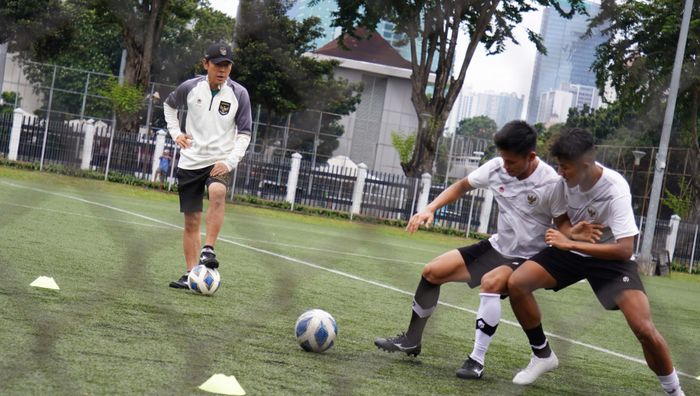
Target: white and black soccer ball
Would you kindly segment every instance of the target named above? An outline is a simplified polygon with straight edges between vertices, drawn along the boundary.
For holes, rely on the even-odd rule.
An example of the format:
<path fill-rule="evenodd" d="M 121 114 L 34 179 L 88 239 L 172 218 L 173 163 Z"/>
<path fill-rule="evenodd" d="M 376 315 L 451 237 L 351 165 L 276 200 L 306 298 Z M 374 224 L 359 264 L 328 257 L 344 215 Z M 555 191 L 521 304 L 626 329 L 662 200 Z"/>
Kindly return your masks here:
<path fill-rule="evenodd" d="M 300 346 L 307 352 L 315 352 L 320 353 L 332 347 L 338 331 L 337 325 L 335 320 L 328 312 L 318 309 L 311 309 L 300 315 L 295 325 L 295 335 Z"/>
<path fill-rule="evenodd" d="M 188 274 L 187 284 L 190 290 L 197 294 L 210 295 L 214 294 L 218 289 L 220 285 L 221 279 L 220 275 L 217 269 L 211 269 L 203 265 L 197 265 Z"/>

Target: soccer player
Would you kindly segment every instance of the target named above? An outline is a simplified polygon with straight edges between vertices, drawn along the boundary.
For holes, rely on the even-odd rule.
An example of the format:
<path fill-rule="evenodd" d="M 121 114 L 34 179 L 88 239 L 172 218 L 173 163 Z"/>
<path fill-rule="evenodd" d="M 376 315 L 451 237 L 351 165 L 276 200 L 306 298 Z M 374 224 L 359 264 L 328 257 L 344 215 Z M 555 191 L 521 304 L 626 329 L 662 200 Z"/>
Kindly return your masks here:
<path fill-rule="evenodd" d="M 407 331 L 395 337 L 375 339 L 375 346 L 389 352 L 400 351 L 416 357 L 421 351 L 422 333 L 429 318 L 437 305 L 441 285 L 448 282 L 467 282 L 471 288 L 481 285 L 480 296 L 481 302 L 476 321 L 475 350 L 456 373 L 460 378 L 471 379 L 481 378 L 483 372 L 484 356 L 500 319 L 500 297 L 506 290 L 508 277 L 519 264 L 545 247 L 544 235 L 554 219 L 568 235 L 573 231 L 579 239 L 578 229 L 572 229 L 565 215 L 566 206 L 561 195 L 553 193 L 555 188 L 561 188 L 560 178 L 554 169 L 539 159 L 536 154 L 536 131 L 524 121 L 511 121 L 495 134 L 494 141 L 500 156 L 489 161 L 444 191 L 422 211 L 411 218 L 406 230 L 413 233 L 423 224 L 429 226 L 433 221 L 435 211 L 457 200 L 467 192 L 476 188 L 488 188 L 493 192 L 499 208 L 498 223 L 498 233 L 476 244 L 449 251 L 435 258 L 425 266 L 413 300 L 412 315 Z"/>
<path fill-rule="evenodd" d="M 185 81 L 170 94 L 164 104 L 164 113 L 170 135 L 181 149 L 177 172 L 180 210 L 184 215 L 183 247 L 187 272 L 169 285 L 174 288 L 186 288 L 187 274 L 196 264 L 202 264 L 210 268 L 217 268 L 219 264 L 214 249 L 224 218 L 225 198 L 231 172 L 243 157 L 250 142 L 251 128 L 251 107 L 248 92 L 244 87 L 229 78 L 233 61 L 231 48 L 225 44 L 212 44 L 206 52 L 202 63 L 208 74 Z M 200 249 L 200 228 L 205 187 L 208 193 L 209 205 L 206 216 L 206 233 L 204 246 Z M 177 114 L 182 110 L 186 111 L 183 131 Z"/>
<path fill-rule="evenodd" d="M 551 229 L 546 232 L 545 242 L 550 246 L 524 263 L 509 277 L 508 290 L 513 310 L 528 338 L 533 352 L 530 364 L 513 378 L 514 384 L 532 384 L 540 375 L 557 367 L 558 360 L 547 341 L 541 323 L 541 314 L 532 292 L 537 289 L 544 288 L 558 291 L 583 279 L 587 280 L 603 307 L 608 310 L 620 309 L 630 327 L 640 342 L 648 365 L 658 376 L 664 391 L 669 395 L 683 395 L 678 377 L 672 364 L 669 348 L 652 321 L 649 303 L 636 264 L 631 260 L 634 238 L 638 233 L 633 213 L 629 186 L 620 174 L 596 162 L 593 136 L 583 129 L 573 129 L 559 136 L 551 147 L 551 154 L 558 161 L 559 171 L 566 185 L 563 190 L 566 199 L 568 216 L 574 224 L 582 221 L 604 225 L 603 234 L 597 243 L 573 241 L 559 231 Z"/>

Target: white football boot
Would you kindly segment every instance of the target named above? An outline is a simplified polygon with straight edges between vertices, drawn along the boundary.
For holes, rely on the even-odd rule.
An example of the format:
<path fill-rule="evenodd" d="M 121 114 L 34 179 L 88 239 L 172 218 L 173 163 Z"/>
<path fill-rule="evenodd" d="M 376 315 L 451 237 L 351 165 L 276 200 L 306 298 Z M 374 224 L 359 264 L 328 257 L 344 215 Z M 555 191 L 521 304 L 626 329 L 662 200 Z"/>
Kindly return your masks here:
<path fill-rule="evenodd" d="M 546 358 L 539 358 L 534 355 L 532 355 L 530 362 L 526 368 L 517 373 L 513 379 L 513 383 L 520 385 L 528 385 L 533 383 L 538 377 L 547 372 L 556 369 L 558 366 L 558 360 L 553 351 L 550 356 Z"/>

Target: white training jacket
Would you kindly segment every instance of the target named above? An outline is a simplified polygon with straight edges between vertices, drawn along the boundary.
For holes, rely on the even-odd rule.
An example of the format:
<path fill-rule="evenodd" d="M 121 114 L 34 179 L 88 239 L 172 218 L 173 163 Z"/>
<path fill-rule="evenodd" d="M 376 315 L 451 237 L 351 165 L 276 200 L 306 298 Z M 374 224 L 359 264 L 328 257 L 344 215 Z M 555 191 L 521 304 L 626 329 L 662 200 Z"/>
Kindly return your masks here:
<path fill-rule="evenodd" d="M 213 96 L 206 76 L 199 76 L 184 82 L 171 93 L 164 103 L 164 112 L 168 131 L 174 141 L 182 132 L 192 137 L 191 148 L 182 149 L 178 164 L 179 168 L 191 170 L 202 169 L 222 160 L 230 171 L 234 169 L 245 154 L 250 141 L 252 122 L 250 99 L 247 90 L 241 85 L 229 78 L 221 87 L 217 94 Z M 178 111 L 186 111 L 184 126 L 178 118 Z"/>

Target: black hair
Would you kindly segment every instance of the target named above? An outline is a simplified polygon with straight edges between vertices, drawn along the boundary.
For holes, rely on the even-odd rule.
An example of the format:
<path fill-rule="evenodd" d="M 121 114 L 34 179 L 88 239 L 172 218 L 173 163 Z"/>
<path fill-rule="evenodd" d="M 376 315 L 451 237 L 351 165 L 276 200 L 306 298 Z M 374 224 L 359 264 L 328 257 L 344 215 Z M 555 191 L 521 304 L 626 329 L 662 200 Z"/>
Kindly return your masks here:
<path fill-rule="evenodd" d="M 556 139 L 550 148 L 550 154 L 554 157 L 560 160 L 576 161 L 588 153 L 595 149 L 595 145 L 593 135 L 585 129 L 577 128 L 573 128 L 567 131 L 563 131 Z"/>
<path fill-rule="evenodd" d="M 494 143 L 499 150 L 507 151 L 518 155 L 525 156 L 531 152 L 536 151 L 537 141 L 537 133 L 535 129 L 525 121 L 514 120 L 503 126 L 494 136 Z"/>

